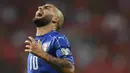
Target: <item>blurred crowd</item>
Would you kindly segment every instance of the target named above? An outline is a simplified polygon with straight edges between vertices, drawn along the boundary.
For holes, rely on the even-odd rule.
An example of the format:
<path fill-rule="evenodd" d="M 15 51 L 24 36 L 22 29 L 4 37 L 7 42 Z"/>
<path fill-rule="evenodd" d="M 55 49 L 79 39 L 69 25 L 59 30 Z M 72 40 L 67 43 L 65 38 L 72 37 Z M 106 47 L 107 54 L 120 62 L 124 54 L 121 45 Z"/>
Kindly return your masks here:
<path fill-rule="evenodd" d="M 32 20 L 34 16 L 38 6 L 47 3 L 52 3 L 56 5 L 64 13 L 65 17 L 65 21 L 64 25 L 60 31 L 62 33 L 66 34 L 66 35 L 71 43 L 75 60 L 75 63 L 76 69 L 75 73 L 130 73 L 130 44 L 129 46 L 130 40 L 130 24 L 130 1 L 128 0 L 2 0 L 0 3 L 0 57 L 0 73 L 27 73 L 26 71 L 26 67 L 27 53 L 24 52 L 25 47 L 24 46 L 24 41 L 28 38 L 26 37 L 31 36 L 35 37 L 35 26 L 32 22 Z"/>

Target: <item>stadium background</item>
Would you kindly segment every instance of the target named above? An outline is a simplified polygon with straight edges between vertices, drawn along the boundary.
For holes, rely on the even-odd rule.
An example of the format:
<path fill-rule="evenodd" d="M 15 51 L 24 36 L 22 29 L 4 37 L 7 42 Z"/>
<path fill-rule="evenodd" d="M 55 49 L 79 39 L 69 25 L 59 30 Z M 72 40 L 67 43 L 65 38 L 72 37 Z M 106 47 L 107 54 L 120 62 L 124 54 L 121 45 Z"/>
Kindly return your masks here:
<path fill-rule="evenodd" d="M 65 23 L 64 27 L 59 31 L 65 34 L 66 34 L 72 45 L 74 57 L 75 57 L 76 72 L 74 73 L 130 73 L 130 24 L 130 0 L 1 0 L 0 3 L 0 73 L 26 73 L 26 63 L 27 53 L 24 52 L 24 42 L 27 38 L 29 35 L 35 36 L 35 27 L 33 23 L 31 22 L 36 10 L 38 6 L 47 3 L 52 3 L 62 10 L 65 15 Z"/>

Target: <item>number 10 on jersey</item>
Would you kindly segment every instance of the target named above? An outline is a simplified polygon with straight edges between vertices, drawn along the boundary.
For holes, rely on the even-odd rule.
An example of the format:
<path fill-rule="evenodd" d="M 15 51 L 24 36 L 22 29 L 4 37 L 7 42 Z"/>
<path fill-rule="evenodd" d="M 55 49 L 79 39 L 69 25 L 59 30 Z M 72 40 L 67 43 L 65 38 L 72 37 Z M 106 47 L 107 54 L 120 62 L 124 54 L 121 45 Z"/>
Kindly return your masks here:
<path fill-rule="evenodd" d="M 31 69 L 36 70 L 38 69 L 38 57 L 36 56 L 30 56 L 30 70 L 33 70 Z"/>

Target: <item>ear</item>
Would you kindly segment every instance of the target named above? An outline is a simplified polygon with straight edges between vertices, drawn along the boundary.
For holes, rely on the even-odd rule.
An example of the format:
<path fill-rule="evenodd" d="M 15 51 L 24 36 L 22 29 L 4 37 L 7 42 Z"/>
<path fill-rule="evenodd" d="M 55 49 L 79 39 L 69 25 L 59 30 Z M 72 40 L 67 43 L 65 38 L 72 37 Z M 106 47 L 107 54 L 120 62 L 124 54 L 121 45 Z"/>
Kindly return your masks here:
<path fill-rule="evenodd" d="M 52 19 L 52 23 L 56 24 L 59 23 L 59 17 L 53 17 Z"/>

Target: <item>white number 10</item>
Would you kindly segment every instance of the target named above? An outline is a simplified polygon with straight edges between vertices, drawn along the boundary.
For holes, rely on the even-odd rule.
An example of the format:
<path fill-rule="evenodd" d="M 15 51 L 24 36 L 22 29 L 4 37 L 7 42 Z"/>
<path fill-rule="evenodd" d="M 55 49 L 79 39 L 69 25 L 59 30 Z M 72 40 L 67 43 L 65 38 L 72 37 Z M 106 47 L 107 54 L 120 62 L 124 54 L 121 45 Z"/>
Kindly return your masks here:
<path fill-rule="evenodd" d="M 31 56 L 30 59 L 30 70 L 33 70 L 31 69 L 36 70 L 38 69 L 38 57 L 36 56 Z"/>

